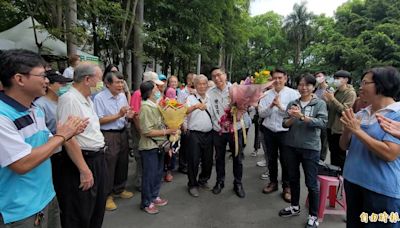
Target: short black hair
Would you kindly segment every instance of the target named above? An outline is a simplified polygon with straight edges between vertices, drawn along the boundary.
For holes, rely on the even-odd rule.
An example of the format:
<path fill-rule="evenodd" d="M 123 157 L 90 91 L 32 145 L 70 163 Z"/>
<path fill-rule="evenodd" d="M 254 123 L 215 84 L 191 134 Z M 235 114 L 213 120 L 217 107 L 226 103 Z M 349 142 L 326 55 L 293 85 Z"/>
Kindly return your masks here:
<path fill-rule="evenodd" d="M 324 71 L 318 71 L 314 73 L 314 77 L 315 76 L 320 73 L 323 73 L 321 74 L 326 75 L 326 72 Z"/>
<path fill-rule="evenodd" d="M 145 81 L 147 82 L 143 82 L 140 86 L 140 89 L 142 100 L 144 100 L 144 101 L 148 99 L 151 95 L 153 89 L 155 85 L 154 84 L 152 81 Z"/>
<path fill-rule="evenodd" d="M 308 73 L 304 74 L 297 78 L 297 85 L 299 84 L 302 79 L 304 79 L 304 80 L 306 84 L 315 86 L 316 84 L 316 78 L 312 75 Z"/>
<path fill-rule="evenodd" d="M 366 74 L 371 73 L 372 75 L 372 79 L 375 84 L 376 92 L 377 95 L 382 95 L 382 96 L 394 98 L 396 101 L 399 97 L 400 93 L 400 75 L 399 71 L 395 68 L 390 66 L 386 66 L 384 67 L 379 67 L 368 70 L 363 74 L 362 78 L 364 78 Z"/>
<path fill-rule="evenodd" d="M 45 67 L 47 63 L 39 54 L 28 50 L 20 49 L 13 49 L 4 51 L 0 55 L 0 78 L 2 85 L 6 88 L 11 88 L 11 79 L 14 75 L 18 73 L 25 74 L 29 73 L 33 68 L 38 67 Z"/>
<path fill-rule="evenodd" d="M 212 72 L 216 70 L 220 70 L 224 72 L 226 71 L 222 68 L 218 66 L 214 66 L 214 68 L 213 66 L 209 72 L 210 78 L 212 78 Z"/>
<path fill-rule="evenodd" d="M 113 76 L 118 77 L 116 78 L 121 79 L 123 80 L 124 78 L 122 73 L 118 71 L 119 72 L 109 72 L 105 75 L 104 80 L 105 83 L 108 84 L 112 84 L 113 82 Z"/>
<path fill-rule="evenodd" d="M 281 73 L 285 75 L 287 75 L 287 74 L 286 70 L 282 69 L 284 68 L 278 67 L 276 68 L 272 71 L 271 76 L 275 73 Z"/>
<path fill-rule="evenodd" d="M 119 69 L 116 65 L 112 64 L 109 64 L 105 69 L 103 75 L 103 82 L 104 80 L 104 79 L 107 73 L 111 72 L 111 70 L 113 67 L 117 68 L 118 72 L 119 70 Z"/>

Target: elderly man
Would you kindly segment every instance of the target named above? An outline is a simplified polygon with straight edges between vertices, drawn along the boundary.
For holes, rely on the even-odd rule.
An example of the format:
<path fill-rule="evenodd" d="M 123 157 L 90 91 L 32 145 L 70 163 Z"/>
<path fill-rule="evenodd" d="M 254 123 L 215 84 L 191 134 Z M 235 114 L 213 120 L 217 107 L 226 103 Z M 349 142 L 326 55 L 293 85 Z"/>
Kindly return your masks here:
<path fill-rule="evenodd" d="M 229 108 L 230 103 L 229 92 L 229 86 L 226 81 L 227 77 L 225 73 L 222 69 L 216 67 L 210 71 L 212 79 L 216 86 L 207 92 L 209 103 L 207 107 L 210 113 L 213 125 L 213 142 L 216 152 L 216 163 L 217 181 L 212 191 L 215 194 L 219 194 L 224 187 L 225 175 L 225 157 L 227 145 L 229 142 L 230 148 L 235 148 L 234 143 L 234 138 L 233 133 L 225 131 L 220 127 L 219 121 L 225 113 L 225 109 Z M 239 123 L 238 128 L 238 138 L 239 150 L 237 156 L 233 156 L 234 191 L 238 197 L 243 198 L 246 196 L 241 182 L 243 170 L 243 166 L 242 162 L 243 158 L 243 139 L 241 127 Z"/>
<path fill-rule="evenodd" d="M 31 104 L 35 98 L 45 95 L 47 81 L 45 73 L 45 61 L 36 53 L 25 50 L 8 50 L 0 53 L 0 78 L 5 90 L 0 93 L 0 211 L 0 228 L 13 227 L 60 227 L 60 221 L 57 202 L 52 181 L 50 157 L 56 149 L 72 137 L 82 131 L 87 122 L 77 117 L 71 117 L 62 125 L 58 125 L 53 136 L 46 126 L 43 110 Z"/>
<path fill-rule="evenodd" d="M 207 109 L 207 98 L 206 93 L 208 85 L 208 78 L 202 74 L 195 77 L 194 81 L 194 85 L 197 92 L 187 98 L 188 111 L 189 115 L 187 117 L 187 139 L 191 146 L 191 150 L 187 151 L 188 177 L 189 180 L 188 187 L 189 194 L 195 197 L 199 197 L 199 187 L 203 187 L 207 188 L 207 182 L 211 175 L 213 162 L 212 131 L 212 126 L 211 117 Z M 199 165 L 201 161 L 201 172 L 198 178 Z"/>
<path fill-rule="evenodd" d="M 128 136 L 126 128 L 127 124 L 127 118 L 132 118 L 133 114 L 125 96 L 123 92 L 124 85 L 124 81 L 122 73 L 118 72 L 110 72 L 105 75 L 104 80 L 106 84 L 106 89 L 97 94 L 94 99 L 95 109 L 100 121 L 100 128 L 103 134 L 108 147 L 105 154 L 105 158 L 108 174 L 106 178 L 106 192 L 108 196 L 106 203 L 106 210 L 114 210 L 118 208 L 113 199 L 113 195 L 125 199 L 133 198 L 133 193 L 125 190 L 128 172 L 128 165 L 129 161 L 128 156 L 129 151 Z"/>
<path fill-rule="evenodd" d="M 102 71 L 98 66 L 90 63 L 81 63 L 76 67 L 74 72 L 73 85 L 68 92 L 59 98 L 59 103 L 57 109 L 57 117 L 60 122 L 64 122 L 69 115 L 74 115 L 89 118 L 89 123 L 85 131 L 76 137 L 84 158 L 86 162 L 91 169 L 95 182 L 92 188 L 88 191 L 82 191 L 79 187 L 79 180 L 80 176 L 79 171 L 72 163 L 67 160 L 64 161 L 64 168 L 69 171 L 64 177 L 66 194 L 63 196 L 65 199 L 65 209 L 61 214 L 62 222 L 63 227 L 100 228 L 102 224 L 104 215 L 106 199 L 105 186 L 105 177 L 106 175 L 104 154 L 105 152 L 105 145 L 104 138 L 100 130 L 100 124 L 99 119 L 94 109 L 92 101 L 90 97 L 92 93 L 98 93 L 102 88 Z"/>

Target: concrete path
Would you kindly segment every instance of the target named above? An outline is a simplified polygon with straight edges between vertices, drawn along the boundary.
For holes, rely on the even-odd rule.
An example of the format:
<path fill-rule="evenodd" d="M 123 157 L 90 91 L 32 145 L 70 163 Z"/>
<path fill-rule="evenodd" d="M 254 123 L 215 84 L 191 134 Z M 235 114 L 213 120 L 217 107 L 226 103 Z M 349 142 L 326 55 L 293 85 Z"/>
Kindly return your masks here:
<path fill-rule="evenodd" d="M 253 150 L 252 146 L 253 132 L 255 130 L 250 129 L 250 143 L 245 149 L 245 153 L 243 182 L 246 193 L 246 197 L 243 199 L 238 198 L 233 191 L 232 161 L 226 158 L 226 178 L 225 187 L 220 195 L 215 195 L 210 191 L 200 191 L 200 197 L 196 198 L 191 197 L 187 192 L 187 176 L 180 173 L 174 173 L 174 180 L 170 183 L 163 183 L 161 190 L 161 195 L 170 201 L 167 206 L 160 208 L 160 213 L 156 215 L 149 215 L 139 209 L 140 196 L 140 192 L 135 192 L 135 196 L 131 199 L 126 200 L 116 199 L 118 205 L 118 209 L 112 212 L 106 212 L 103 228 L 124 228 L 126 227 L 149 228 L 239 228 L 243 227 L 250 228 L 257 228 L 266 227 L 281 228 L 304 227 L 308 215 L 308 211 L 304 204 L 306 197 L 306 188 L 304 182 L 303 175 L 301 182 L 301 215 L 288 218 L 282 218 L 278 216 L 279 210 L 289 205 L 281 199 L 280 195 L 281 191 L 266 195 L 261 192 L 263 187 L 268 182 L 259 179 L 260 174 L 265 170 L 255 165 L 258 160 L 262 159 L 263 155 L 259 155 L 255 157 L 248 156 Z M 322 223 L 320 223 L 320 227 L 325 228 L 344 228 L 345 224 L 343 221 L 344 217 L 339 215 L 327 215 Z M 128 189 L 132 190 L 134 162 L 131 162 L 128 185 Z M 213 173 L 209 183 L 211 187 L 215 184 L 215 169 L 213 169 Z"/>

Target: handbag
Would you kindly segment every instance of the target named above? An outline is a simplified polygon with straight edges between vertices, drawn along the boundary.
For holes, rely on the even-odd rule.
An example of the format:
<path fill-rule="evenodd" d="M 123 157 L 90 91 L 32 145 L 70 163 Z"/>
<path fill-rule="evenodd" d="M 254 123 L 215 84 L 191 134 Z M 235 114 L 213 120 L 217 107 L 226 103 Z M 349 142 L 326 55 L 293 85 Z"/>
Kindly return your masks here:
<path fill-rule="evenodd" d="M 318 163 L 318 175 L 322 175 L 327 176 L 337 177 L 341 175 L 342 171 L 340 167 L 329 164 L 327 164 L 323 161 L 320 160 Z"/>
<path fill-rule="evenodd" d="M 159 153 L 167 153 L 171 148 L 171 142 L 168 140 L 164 141 L 163 143 L 159 145 L 156 140 L 152 139 L 154 138 L 149 138 L 157 145 L 158 145 Z"/>

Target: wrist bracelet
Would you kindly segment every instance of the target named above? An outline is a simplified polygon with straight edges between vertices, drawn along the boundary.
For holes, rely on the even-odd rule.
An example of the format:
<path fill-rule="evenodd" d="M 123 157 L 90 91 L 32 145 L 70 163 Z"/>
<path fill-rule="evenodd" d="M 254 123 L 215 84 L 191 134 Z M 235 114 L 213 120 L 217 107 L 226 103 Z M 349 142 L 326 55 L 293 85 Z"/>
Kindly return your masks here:
<path fill-rule="evenodd" d="M 67 141 L 65 136 L 59 134 L 56 134 L 52 136 L 55 137 L 57 136 L 63 138 L 63 143 L 65 143 Z"/>

